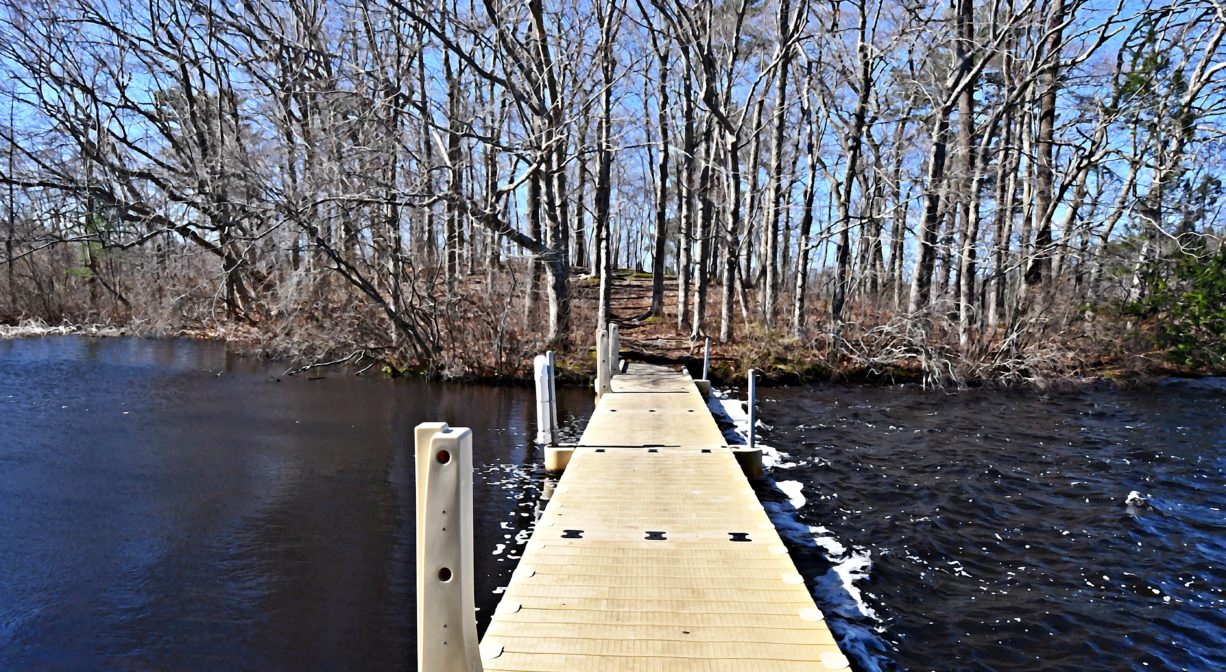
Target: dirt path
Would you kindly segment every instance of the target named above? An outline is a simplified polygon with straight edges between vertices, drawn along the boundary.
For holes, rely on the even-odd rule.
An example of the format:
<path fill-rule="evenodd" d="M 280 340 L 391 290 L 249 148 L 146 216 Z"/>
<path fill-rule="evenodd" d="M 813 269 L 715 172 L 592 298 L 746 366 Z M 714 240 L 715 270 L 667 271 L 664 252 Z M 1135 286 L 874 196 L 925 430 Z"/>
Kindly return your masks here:
<path fill-rule="evenodd" d="M 692 363 L 702 361 L 703 339 L 691 340 L 688 333 L 681 333 L 676 326 L 677 288 L 675 278 L 666 279 L 664 301 L 664 316 L 656 318 L 649 317 L 652 292 L 652 280 L 649 274 L 624 271 L 617 271 L 611 294 L 611 319 L 619 325 L 623 353 L 627 359 L 656 363 Z"/>

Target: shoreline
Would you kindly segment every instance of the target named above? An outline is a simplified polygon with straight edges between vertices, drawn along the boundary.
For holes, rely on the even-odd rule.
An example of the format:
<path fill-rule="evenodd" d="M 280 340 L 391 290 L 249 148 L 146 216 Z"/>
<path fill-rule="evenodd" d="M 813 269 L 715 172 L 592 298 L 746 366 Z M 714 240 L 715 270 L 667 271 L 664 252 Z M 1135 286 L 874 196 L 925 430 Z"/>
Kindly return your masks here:
<path fill-rule="evenodd" d="M 411 378 L 456 383 L 513 386 L 532 385 L 532 378 L 527 359 L 522 368 L 496 373 L 464 371 L 448 375 L 433 373 L 419 367 L 395 367 L 392 363 L 358 347 L 347 357 L 306 357 L 288 352 L 273 339 L 264 338 L 248 329 L 211 328 L 145 329 L 133 325 L 83 324 L 50 325 L 40 320 L 25 320 L 16 324 L 0 324 L 0 341 L 61 336 L 202 340 L 223 343 L 229 352 L 244 357 L 284 362 L 289 367 L 283 375 L 296 376 L 313 370 L 347 370 L 347 376 L 377 375 L 389 378 Z M 875 386 L 914 385 L 934 390 L 989 389 L 1071 389 L 1102 384 L 1124 387 L 1144 386 L 1166 379 L 1198 379 L 1220 377 L 1222 372 L 1191 370 L 1141 357 L 1146 366 L 1125 366 L 1119 362 L 1107 362 L 1076 375 L 1050 375 L 1034 380 L 1006 380 L 990 377 L 973 377 L 949 385 L 928 384 L 920 368 L 901 364 L 873 367 L 849 365 L 835 368 L 818 358 L 799 357 L 763 362 L 757 370 L 759 386 L 784 387 L 822 384 Z M 594 365 L 584 361 L 592 357 L 591 347 L 558 353 L 558 382 L 564 386 L 590 386 L 594 378 Z M 697 376 L 702 364 L 701 356 L 678 357 L 638 347 L 624 351 L 623 360 L 686 367 Z M 734 367 L 739 357 L 713 355 L 710 375 L 713 385 L 720 387 L 745 387 L 747 373 Z M 745 348 L 744 344 L 730 344 L 733 349 Z"/>
<path fill-rule="evenodd" d="M 116 337 L 133 335 L 123 328 L 102 324 L 86 324 L 76 325 L 70 324 L 50 325 L 40 320 L 25 320 L 15 324 L 0 324 L 0 340 L 12 340 L 53 336 L 60 336 L 81 335 L 95 337 Z"/>

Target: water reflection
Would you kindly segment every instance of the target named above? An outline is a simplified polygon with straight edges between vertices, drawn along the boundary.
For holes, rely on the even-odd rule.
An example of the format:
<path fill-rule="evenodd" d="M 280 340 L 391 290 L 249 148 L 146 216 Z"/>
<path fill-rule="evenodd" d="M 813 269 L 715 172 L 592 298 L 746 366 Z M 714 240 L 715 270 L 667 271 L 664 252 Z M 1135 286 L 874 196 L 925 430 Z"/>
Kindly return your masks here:
<path fill-rule="evenodd" d="M 533 409 L 530 390 L 335 377 L 317 380 L 280 377 L 284 367 L 229 356 L 217 343 L 64 337 L 0 343 L 0 616 L 0 669 L 411 669 L 414 655 L 413 496 L 412 427 L 422 421 L 442 419 L 474 429 L 476 583 L 480 613 L 489 615 L 512 568 L 516 539 L 530 529 L 541 476 L 531 434 Z M 590 412 L 590 396 L 581 391 L 559 390 L 563 418 Z"/>

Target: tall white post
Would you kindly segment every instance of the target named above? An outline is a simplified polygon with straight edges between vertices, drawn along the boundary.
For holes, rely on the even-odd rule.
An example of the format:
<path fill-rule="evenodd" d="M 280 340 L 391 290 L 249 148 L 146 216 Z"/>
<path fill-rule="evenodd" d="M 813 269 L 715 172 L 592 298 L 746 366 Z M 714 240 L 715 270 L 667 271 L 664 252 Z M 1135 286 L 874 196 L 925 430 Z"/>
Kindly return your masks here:
<path fill-rule="evenodd" d="M 422 423 L 415 428 L 416 500 L 416 558 L 418 669 L 442 672 L 483 672 L 476 629 L 473 580 L 472 517 L 472 434 L 468 428 L 450 428 L 444 423 Z"/>
<path fill-rule="evenodd" d="M 610 377 L 620 372 L 621 363 L 620 362 L 620 340 L 619 325 L 615 323 L 609 324 L 609 351 Z"/>
<path fill-rule="evenodd" d="M 554 427 L 555 423 L 552 417 L 553 401 L 553 387 L 550 363 L 550 357 L 545 355 L 537 355 L 534 360 L 534 370 L 536 393 L 537 431 L 536 442 L 545 445 L 552 445 L 555 441 Z"/>
<path fill-rule="evenodd" d="M 608 332 L 604 327 L 598 331 L 596 352 L 597 358 L 597 372 L 595 384 L 595 389 L 597 400 L 610 389 L 609 337 Z"/>
<path fill-rule="evenodd" d="M 756 371 L 751 368 L 748 372 L 748 446 L 752 449 L 755 445 L 756 417 Z"/>
<path fill-rule="evenodd" d="M 705 340 L 703 366 L 701 380 L 709 380 L 710 352 L 710 337 L 706 337 Z"/>
<path fill-rule="evenodd" d="M 546 355 L 548 359 L 549 373 L 550 397 L 550 425 L 553 442 L 557 441 L 559 426 L 557 407 L 556 378 L 556 360 L 554 351 L 547 351 Z"/>

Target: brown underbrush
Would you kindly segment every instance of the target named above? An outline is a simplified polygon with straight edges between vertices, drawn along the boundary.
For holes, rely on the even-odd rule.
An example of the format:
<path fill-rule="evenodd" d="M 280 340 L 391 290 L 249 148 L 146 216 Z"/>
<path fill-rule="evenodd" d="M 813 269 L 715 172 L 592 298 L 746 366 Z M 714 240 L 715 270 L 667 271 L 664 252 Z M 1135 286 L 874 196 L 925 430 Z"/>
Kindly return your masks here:
<path fill-rule="evenodd" d="M 403 290 L 398 308 L 408 322 L 395 328 L 383 306 L 331 274 L 294 274 L 271 286 L 263 299 L 238 314 L 216 295 L 217 282 L 182 283 L 205 268 L 200 259 L 184 258 L 164 281 L 101 287 L 86 280 L 62 281 L 52 288 L 53 297 L 26 295 L 26 310 L 9 310 L 0 338 L 69 333 L 222 339 L 237 353 L 293 361 L 292 373 L 328 366 L 350 366 L 355 372 L 518 383 L 530 379 L 532 357 L 546 350 L 543 288 L 530 283 L 527 263 L 515 258 L 494 273 L 468 274 L 450 284 L 434 274 Z M 972 332 L 964 346 L 959 340 L 955 305 L 939 302 L 917 317 L 884 306 L 853 302 L 838 327 L 823 319 L 829 308 L 818 300 L 810 306 L 799 338 L 787 319 L 770 326 L 749 317 L 754 292 L 749 291 L 750 305 L 738 303 L 727 343 L 712 337 L 712 378 L 719 384 L 740 384 L 751 367 L 768 383 L 789 384 L 828 380 L 879 384 L 912 383 L 941 388 L 992 385 L 1048 386 L 1102 379 L 1129 381 L 1160 375 L 1196 373 L 1174 367 L 1152 345 L 1153 324 L 1133 323 L 1112 312 L 1095 313 L 1080 305 L 1021 311 L 1005 324 Z M 705 341 L 678 327 L 675 282 L 667 285 L 664 316 L 650 316 L 651 280 L 644 274 L 621 270 L 615 277 L 611 311 L 621 330 L 623 355 L 626 359 L 687 366 L 699 375 Z M 570 346 L 557 352 L 563 380 L 578 383 L 592 376 L 597 284 L 577 274 L 572 280 Z M 707 311 L 706 333 L 718 334 L 721 300 L 716 287 Z"/>

